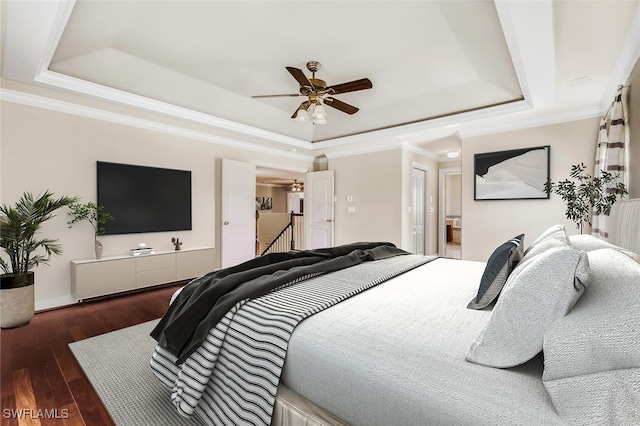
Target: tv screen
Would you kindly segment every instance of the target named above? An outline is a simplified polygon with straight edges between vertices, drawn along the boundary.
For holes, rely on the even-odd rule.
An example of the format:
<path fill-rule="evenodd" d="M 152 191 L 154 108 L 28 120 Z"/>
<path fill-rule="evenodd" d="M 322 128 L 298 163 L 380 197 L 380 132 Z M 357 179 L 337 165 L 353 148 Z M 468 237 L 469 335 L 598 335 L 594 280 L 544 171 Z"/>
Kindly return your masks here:
<path fill-rule="evenodd" d="M 137 233 L 192 230 L 191 211 L 191 171 L 186 171 L 97 161 L 97 203 L 115 218 L 104 225 L 106 235 Z"/>

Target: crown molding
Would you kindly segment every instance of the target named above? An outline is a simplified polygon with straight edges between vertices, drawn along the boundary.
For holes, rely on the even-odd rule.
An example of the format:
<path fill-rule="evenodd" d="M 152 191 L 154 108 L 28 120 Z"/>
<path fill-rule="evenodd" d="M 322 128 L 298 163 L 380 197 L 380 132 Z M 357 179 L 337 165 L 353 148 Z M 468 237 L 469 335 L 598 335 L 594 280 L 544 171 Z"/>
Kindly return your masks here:
<path fill-rule="evenodd" d="M 440 161 L 440 157 L 432 152 L 430 151 L 415 145 L 409 142 L 402 142 L 402 148 L 409 151 L 419 155 L 423 156 L 432 160 L 438 162 Z"/>
<path fill-rule="evenodd" d="M 269 162 L 258 160 L 251 160 L 250 163 L 254 164 L 258 167 L 281 170 L 292 172 L 296 173 L 305 174 L 310 171 L 309 168 L 300 167 L 284 164 Z"/>
<path fill-rule="evenodd" d="M 377 144 L 367 147 L 362 147 L 349 149 L 345 149 L 338 151 L 333 151 L 325 153 L 326 158 L 330 160 L 340 158 L 358 155 L 362 155 L 372 153 L 387 151 L 402 148 L 402 141 L 392 141 L 385 143 Z"/>
<path fill-rule="evenodd" d="M 43 72 L 34 80 L 38 83 L 74 93 L 81 93 L 90 97 L 166 116 L 250 136 L 269 141 L 281 143 L 298 148 L 313 150 L 313 145 L 309 142 L 217 117 L 186 108 L 109 87 L 48 70 Z"/>
<path fill-rule="evenodd" d="M 518 120 L 513 120 L 507 123 L 490 124 L 485 127 L 477 126 L 473 128 L 465 129 L 461 129 L 456 132 L 459 138 L 463 139 L 472 137 L 488 135 L 501 133 L 563 123 L 603 116 L 606 111 L 600 107 L 593 107 L 591 108 L 561 112 L 551 112 L 544 116 L 529 117 Z"/>
<path fill-rule="evenodd" d="M 315 157 L 286 150 L 280 150 L 216 135 L 175 126 L 103 110 L 91 107 L 83 106 L 68 102 L 12 90 L 0 89 L 0 100 L 54 111 L 128 126 L 186 138 L 249 151 L 256 153 L 262 153 L 284 158 L 306 161 L 310 163 L 314 161 Z"/>

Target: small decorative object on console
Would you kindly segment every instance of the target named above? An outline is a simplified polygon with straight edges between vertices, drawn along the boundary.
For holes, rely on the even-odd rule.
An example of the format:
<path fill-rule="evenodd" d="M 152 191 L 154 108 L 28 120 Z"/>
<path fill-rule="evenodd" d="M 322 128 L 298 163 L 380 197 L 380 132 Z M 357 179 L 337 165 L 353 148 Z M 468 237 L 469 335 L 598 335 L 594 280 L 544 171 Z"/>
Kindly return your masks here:
<path fill-rule="evenodd" d="M 179 238 L 173 237 L 170 239 L 174 246 L 174 249 L 177 251 L 181 250 L 181 246 L 183 243 L 179 241 Z"/>
<path fill-rule="evenodd" d="M 130 255 L 132 256 L 136 256 L 154 254 L 155 252 L 153 248 L 147 248 L 145 244 L 142 248 L 139 244 L 139 249 L 130 249 Z"/>

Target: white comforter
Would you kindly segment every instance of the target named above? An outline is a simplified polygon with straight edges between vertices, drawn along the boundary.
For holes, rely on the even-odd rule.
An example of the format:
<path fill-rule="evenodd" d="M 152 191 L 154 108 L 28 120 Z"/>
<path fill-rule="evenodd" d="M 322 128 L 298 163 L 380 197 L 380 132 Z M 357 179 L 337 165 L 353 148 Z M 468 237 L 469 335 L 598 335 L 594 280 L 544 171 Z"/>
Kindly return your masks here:
<path fill-rule="evenodd" d="M 440 258 L 303 321 L 292 334 L 282 377 L 283 383 L 301 395 L 355 426 L 426 425 L 546 425 L 566 424 L 557 414 L 542 384 L 542 360 L 540 356 L 522 366 L 502 370 L 465 362 L 465 355 L 471 343 L 483 327 L 492 312 L 466 309 L 467 302 L 475 295 L 485 263 Z"/>

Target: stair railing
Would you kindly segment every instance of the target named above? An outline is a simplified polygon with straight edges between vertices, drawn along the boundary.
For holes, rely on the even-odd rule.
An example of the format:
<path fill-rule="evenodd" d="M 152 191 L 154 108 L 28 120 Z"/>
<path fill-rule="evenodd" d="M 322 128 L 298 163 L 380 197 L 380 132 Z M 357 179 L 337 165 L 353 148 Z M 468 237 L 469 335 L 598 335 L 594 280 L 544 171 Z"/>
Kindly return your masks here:
<path fill-rule="evenodd" d="M 261 254 L 261 256 L 269 253 L 280 252 L 286 252 L 301 249 L 304 245 L 303 239 L 304 235 L 302 223 L 303 221 L 303 214 L 300 214 L 291 212 L 289 222 L 278 235 Z"/>

